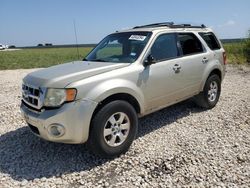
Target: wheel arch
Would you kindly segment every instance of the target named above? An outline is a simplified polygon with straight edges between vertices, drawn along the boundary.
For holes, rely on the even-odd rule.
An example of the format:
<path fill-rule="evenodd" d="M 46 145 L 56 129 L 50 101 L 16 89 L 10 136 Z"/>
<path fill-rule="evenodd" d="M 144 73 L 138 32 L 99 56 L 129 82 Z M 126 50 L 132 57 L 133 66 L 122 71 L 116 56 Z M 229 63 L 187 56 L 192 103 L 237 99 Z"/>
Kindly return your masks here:
<path fill-rule="evenodd" d="M 98 104 L 93 113 L 92 117 L 104 106 L 109 103 L 116 100 L 120 100 L 128 102 L 135 110 L 137 114 L 140 114 L 142 110 L 142 108 L 140 104 L 136 98 L 130 94 L 126 93 L 116 93 L 114 94 L 113 94 L 109 96 L 108 96 L 99 102 L 98 103 Z"/>
<path fill-rule="evenodd" d="M 212 75 L 214 75 L 214 74 L 219 76 L 220 80 L 222 79 L 222 74 L 221 70 L 217 69 L 219 68 L 214 68 L 216 69 L 213 69 L 210 73 L 207 78 L 208 78 Z"/>
<path fill-rule="evenodd" d="M 203 91 L 205 84 L 207 80 L 210 76 L 214 74 L 219 76 L 220 80 L 222 81 L 223 78 L 222 71 L 219 67 L 216 66 L 214 67 L 209 71 L 208 72 L 208 73 L 204 75 L 203 79 L 201 84 L 200 91 Z"/>

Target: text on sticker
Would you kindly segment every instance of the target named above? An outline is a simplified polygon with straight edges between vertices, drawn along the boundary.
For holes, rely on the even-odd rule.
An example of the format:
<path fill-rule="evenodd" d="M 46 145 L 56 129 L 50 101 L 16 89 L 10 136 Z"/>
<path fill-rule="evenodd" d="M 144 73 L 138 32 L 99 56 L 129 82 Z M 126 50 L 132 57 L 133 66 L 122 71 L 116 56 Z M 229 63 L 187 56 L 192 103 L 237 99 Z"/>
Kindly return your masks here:
<path fill-rule="evenodd" d="M 137 35 L 131 35 L 129 39 L 129 40 L 133 40 L 144 41 L 146 37 L 147 36 Z"/>

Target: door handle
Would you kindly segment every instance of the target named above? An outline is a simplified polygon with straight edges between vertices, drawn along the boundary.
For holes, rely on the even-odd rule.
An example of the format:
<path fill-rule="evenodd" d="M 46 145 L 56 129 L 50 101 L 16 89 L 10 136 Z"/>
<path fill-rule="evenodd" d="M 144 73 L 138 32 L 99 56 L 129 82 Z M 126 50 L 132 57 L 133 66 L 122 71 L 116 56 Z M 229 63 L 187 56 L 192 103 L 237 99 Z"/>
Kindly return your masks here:
<path fill-rule="evenodd" d="M 202 63 L 208 63 L 209 59 L 206 57 L 205 56 L 202 60 Z"/>
<path fill-rule="evenodd" d="M 173 68 L 173 70 L 176 72 L 174 73 L 179 73 L 181 68 L 182 67 L 178 64 L 175 64 Z"/>

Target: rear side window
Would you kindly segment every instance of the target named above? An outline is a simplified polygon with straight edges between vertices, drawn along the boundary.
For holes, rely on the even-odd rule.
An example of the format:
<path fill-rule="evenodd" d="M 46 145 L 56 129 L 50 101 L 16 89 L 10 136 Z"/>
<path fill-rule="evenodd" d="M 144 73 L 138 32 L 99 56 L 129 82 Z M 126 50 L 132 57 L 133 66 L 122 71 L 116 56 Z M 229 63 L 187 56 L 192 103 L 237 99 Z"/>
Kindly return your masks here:
<path fill-rule="evenodd" d="M 157 62 L 158 61 L 162 61 L 168 59 L 174 58 L 178 56 L 178 50 L 177 46 L 176 35 L 173 33 L 169 33 L 171 34 L 163 34 L 158 37 L 155 41 L 152 47 L 151 48 L 151 54 Z"/>
<path fill-rule="evenodd" d="M 199 34 L 204 40 L 207 44 L 211 50 L 216 50 L 221 48 L 219 43 L 217 39 L 213 33 L 211 32 L 207 33 L 199 33 Z"/>
<path fill-rule="evenodd" d="M 178 35 L 178 39 L 180 43 L 180 45 L 182 49 L 183 55 L 189 55 L 198 53 L 202 53 L 203 52 L 203 48 L 201 42 L 199 40 L 194 34 L 190 33 L 179 33 Z"/>

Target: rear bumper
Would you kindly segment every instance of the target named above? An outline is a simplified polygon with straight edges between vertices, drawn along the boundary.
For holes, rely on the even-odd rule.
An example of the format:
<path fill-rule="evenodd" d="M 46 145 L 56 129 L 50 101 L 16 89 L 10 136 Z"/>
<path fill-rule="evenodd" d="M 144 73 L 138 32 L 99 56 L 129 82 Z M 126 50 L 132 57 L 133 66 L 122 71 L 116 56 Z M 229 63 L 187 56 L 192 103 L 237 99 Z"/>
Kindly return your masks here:
<path fill-rule="evenodd" d="M 42 112 L 35 112 L 31 110 L 22 103 L 21 106 L 21 112 L 24 118 L 28 124 L 34 134 L 46 140 L 56 142 L 75 144 L 82 143 L 86 142 L 88 138 L 89 132 L 89 128 L 92 115 L 97 105 L 97 103 L 93 101 L 89 100 L 79 100 L 74 102 L 64 104 L 61 108 L 55 109 L 45 110 Z M 56 125 L 63 129 L 63 134 L 58 136 L 53 135 L 51 132 L 51 127 Z"/>

